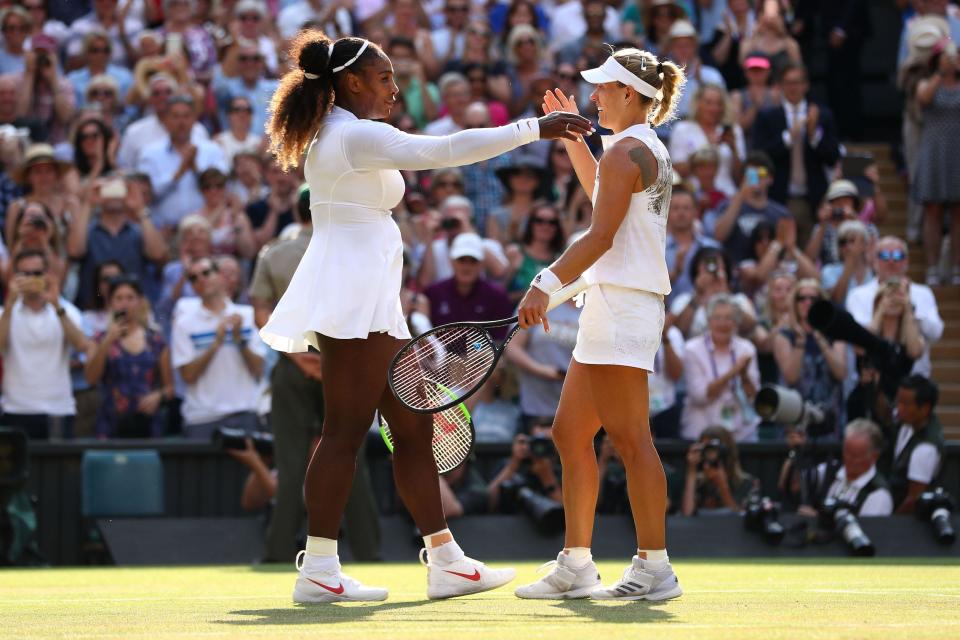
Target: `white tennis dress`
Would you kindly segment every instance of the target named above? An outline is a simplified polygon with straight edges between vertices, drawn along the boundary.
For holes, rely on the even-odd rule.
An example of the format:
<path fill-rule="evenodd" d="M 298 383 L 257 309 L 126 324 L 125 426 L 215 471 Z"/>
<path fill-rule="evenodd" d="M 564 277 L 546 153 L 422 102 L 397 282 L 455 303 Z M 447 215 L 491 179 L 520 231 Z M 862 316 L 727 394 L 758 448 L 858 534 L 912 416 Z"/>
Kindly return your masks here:
<path fill-rule="evenodd" d="M 442 137 L 408 135 L 387 124 L 358 118 L 347 110 L 334 106 L 308 151 L 304 169 L 310 192 L 313 233 L 311 241 L 286 291 L 259 335 L 274 349 L 285 352 L 303 352 L 311 345 L 317 347 L 315 333 L 339 339 L 365 338 L 372 332 L 386 332 L 397 338 L 410 338 L 399 300 L 402 274 L 402 239 L 390 210 L 402 200 L 406 186 L 398 169 L 421 170 L 477 163 L 539 139 L 539 125 L 536 119 L 527 119 L 502 127 L 468 130 Z"/>
<path fill-rule="evenodd" d="M 672 168 L 668 152 L 648 124 L 636 124 L 615 135 L 602 138 L 604 149 L 627 137 L 637 138 L 651 150 L 658 163 L 658 177 L 655 184 L 632 195 L 628 210 L 614 238 L 613 245 L 583 274 L 590 286 L 586 292 L 574 356 L 577 361 L 586 364 L 609 364 L 637 367 L 653 372 L 655 355 L 660 346 L 664 317 L 664 296 L 671 292 L 671 284 L 665 258 L 666 227 L 672 190 Z M 599 168 L 592 198 L 595 206 L 600 187 Z"/>

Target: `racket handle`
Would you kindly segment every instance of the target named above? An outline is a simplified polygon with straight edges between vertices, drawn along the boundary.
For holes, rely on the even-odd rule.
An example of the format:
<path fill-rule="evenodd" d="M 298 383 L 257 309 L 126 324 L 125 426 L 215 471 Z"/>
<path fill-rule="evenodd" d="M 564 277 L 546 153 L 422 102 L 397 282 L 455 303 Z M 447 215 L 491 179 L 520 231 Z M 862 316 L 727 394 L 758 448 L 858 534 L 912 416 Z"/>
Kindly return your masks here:
<path fill-rule="evenodd" d="M 580 277 L 551 294 L 547 308 L 548 312 L 559 306 L 588 288 L 589 286 L 583 276 Z"/>

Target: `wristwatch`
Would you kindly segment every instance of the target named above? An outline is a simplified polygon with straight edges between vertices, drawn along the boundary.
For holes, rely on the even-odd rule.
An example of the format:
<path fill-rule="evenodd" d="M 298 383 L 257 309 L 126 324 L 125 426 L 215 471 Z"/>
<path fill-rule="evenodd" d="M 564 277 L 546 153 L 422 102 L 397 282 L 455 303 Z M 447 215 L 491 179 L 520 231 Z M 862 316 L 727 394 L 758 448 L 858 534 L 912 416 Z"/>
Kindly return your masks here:
<path fill-rule="evenodd" d="M 59 306 L 55 308 L 56 315 L 61 318 L 65 316 L 66 312 L 66 311 L 65 307 L 61 306 Z"/>

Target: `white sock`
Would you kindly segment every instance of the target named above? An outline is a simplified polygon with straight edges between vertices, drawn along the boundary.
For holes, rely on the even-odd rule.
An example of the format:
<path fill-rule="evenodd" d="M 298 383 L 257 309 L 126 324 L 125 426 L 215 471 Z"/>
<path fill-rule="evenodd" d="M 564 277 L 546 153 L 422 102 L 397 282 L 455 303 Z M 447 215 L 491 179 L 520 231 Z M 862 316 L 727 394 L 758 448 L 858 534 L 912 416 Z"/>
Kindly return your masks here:
<path fill-rule="evenodd" d="M 438 534 L 452 534 L 448 528 L 440 531 L 435 532 L 423 537 L 424 543 L 428 551 L 429 560 L 431 564 L 448 564 L 462 559 L 465 555 L 460 547 L 454 539 L 436 546 L 432 546 L 431 539 Z"/>
<path fill-rule="evenodd" d="M 314 536 L 308 536 L 306 544 L 306 554 L 309 556 L 337 556 L 337 540 Z"/>
<path fill-rule="evenodd" d="M 638 548 L 637 552 L 638 558 L 644 559 L 645 555 L 645 563 L 653 568 L 656 568 L 664 566 L 669 562 L 669 558 L 665 549 L 655 550 L 643 550 Z"/>
<path fill-rule="evenodd" d="M 588 564 L 592 559 L 591 549 L 587 547 L 569 547 L 563 549 L 564 554 L 566 554 L 568 558 L 568 563 L 571 568 L 578 569 L 582 568 Z"/>

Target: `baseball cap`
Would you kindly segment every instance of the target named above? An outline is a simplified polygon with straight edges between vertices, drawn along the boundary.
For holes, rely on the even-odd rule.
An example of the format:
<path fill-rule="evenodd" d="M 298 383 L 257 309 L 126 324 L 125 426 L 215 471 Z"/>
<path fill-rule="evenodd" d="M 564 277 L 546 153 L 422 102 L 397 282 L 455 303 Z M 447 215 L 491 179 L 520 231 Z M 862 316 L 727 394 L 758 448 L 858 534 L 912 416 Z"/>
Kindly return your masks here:
<path fill-rule="evenodd" d="M 668 33 L 668 39 L 670 40 L 678 38 L 690 38 L 699 39 L 698 33 L 695 27 L 687 20 L 680 19 L 682 20 L 677 20 L 672 24 Z"/>
<path fill-rule="evenodd" d="M 770 69 L 771 65 L 770 61 L 767 57 L 760 55 L 749 55 L 744 61 L 744 69 Z"/>
<path fill-rule="evenodd" d="M 463 257 L 470 257 L 482 262 L 484 256 L 483 247 L 483 242 L 479 235 L 472 233 L 462 233 L 457 235 L 452 244 L 450 251 L 450 257 L 453 261 Z"/>

